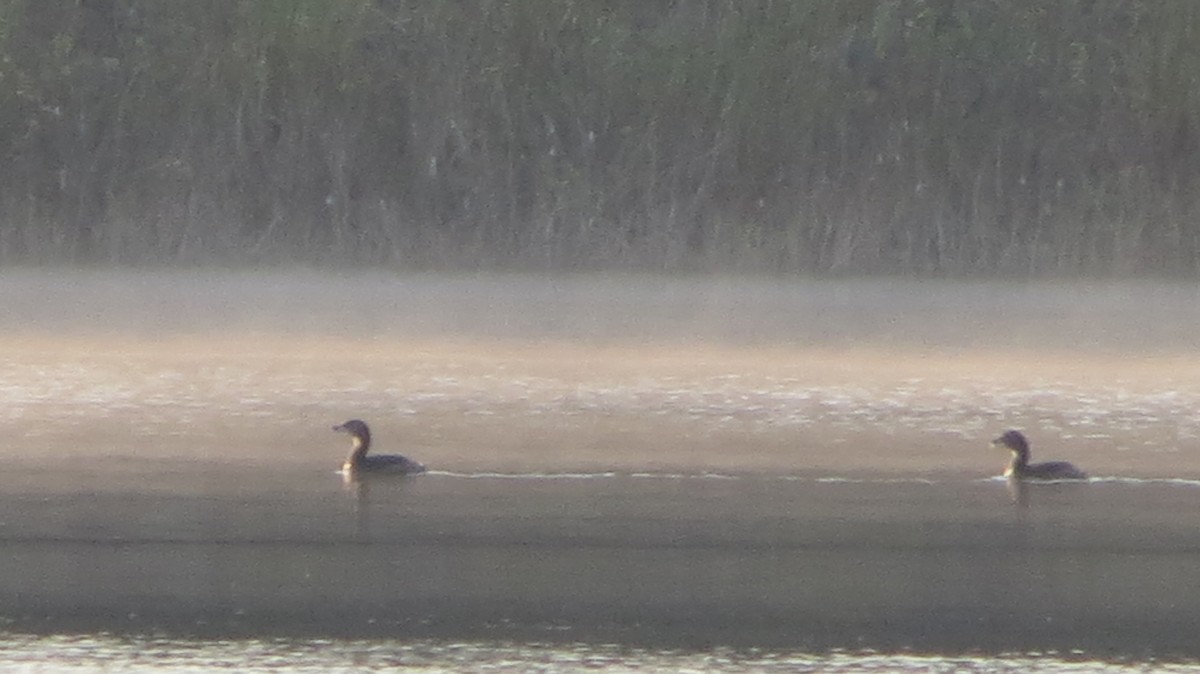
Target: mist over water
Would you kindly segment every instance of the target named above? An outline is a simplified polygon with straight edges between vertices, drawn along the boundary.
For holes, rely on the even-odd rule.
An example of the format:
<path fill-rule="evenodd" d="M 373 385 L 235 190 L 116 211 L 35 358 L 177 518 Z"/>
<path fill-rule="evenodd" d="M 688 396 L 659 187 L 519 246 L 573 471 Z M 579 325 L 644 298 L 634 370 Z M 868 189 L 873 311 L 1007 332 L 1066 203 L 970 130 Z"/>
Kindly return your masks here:
<path fill-rule="evenodd" d="M 907 649 L 938 653 L 1081 650 L 1090 657 L 1192 657 L 1200 534 L 1200 365 L 1193 356 L 1200 304 L 1195 286 L 1146 283 L 1036 283 L 488 275 L 469 276 L 218 272 L 8 272 L 0 274 L 0 536 L 9 552 L 0 579 L 3 618 L 17 631 L 166 633 L 203 636 L 535 641 L 632 644 L 642 648 Z M 353 417 L 369 420 L 380 452 L 404 452 L 433 469 L 419 479 L 345 485 L 335 472 L 349 447 L 329 426 Z M 1094 476 L 1086 485 L 1038 485 L 1017 497 L 998 476 L 1005 460 L 987 442 L 1010 426 L 1028 432 L 1036 459 L 1070 459 Z"/>
<path fill-rule="evenodd" d="M 913 346 L 967 349 L 973 347 L 1083 350 L 1131 350 L 1136 356 L 1190 349 L 1200 312 L 1200 286 L 1184 282 L 1063 280 L 1026 282 L 877 279 L 818 280 L 727 276 L 662 276 L 627 274 L 579 274 L 575 275 L 331 273 L 300 271 L 51 271 L 15 269 L 2 272 L 4 311 L 0 324 L 12 332 L 113 333 L 128 337 L 183 333 L 278 332 L 293 335 L 352 335 L 357 337 L 559 339 L 587 342 L 698 341 L 738 345 Z"/>

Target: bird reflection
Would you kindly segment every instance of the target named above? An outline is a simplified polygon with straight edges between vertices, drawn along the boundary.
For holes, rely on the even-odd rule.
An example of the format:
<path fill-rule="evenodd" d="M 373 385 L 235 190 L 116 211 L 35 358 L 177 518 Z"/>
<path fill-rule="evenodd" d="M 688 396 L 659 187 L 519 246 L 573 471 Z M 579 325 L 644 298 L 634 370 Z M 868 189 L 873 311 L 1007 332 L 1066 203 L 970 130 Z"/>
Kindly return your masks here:
<path fill-rule="evenodd" d="M 1017 477 L 1010 477 L 1006 478 L 1006 489 L 1010 497 L 1011 503 L 1017 508 L 1018 512 L 1024 512 L 1033 508 L 1044 510 L 1069 503 L 1074 500 L 1070 495 L 1077 494 L 1076 490 L 1087 483 L 1079 480 L 1047 481 L 1031 481 Z"/>
<path fill-rule="evenodd" d="M 1017 477 L 1009 476 L 1006 480 L 1006 486 L 1011 498 L 1012 503 L 1022 510 L 1028 508 L 1029 504 L 1029 486 L 1027 482 Z"/>
<path fill-rule="evenodd" d="M 370 501 L 369 497 L 370 487 L 368 480 L 353 472 L 345 471 L 342 474 L 344 488 L 353 496 L 354 500 L 355 530 L 357 537 L 362 538 L 370 536 Z"/>
<path fill-rule="evenodd" d="M 354 499 L 355 532 L 359 539 L 368 540 L 372 538 L 372 509 L 395 503 L 394 499 L 387 499 L 388 491 L 401 491 L 407 487 L 408 479 L 392 477 L 391 479 L 383 476 L 350 472 L 342 473 L 343 487 Z M 372 490 L 378 496 L 382 489 L 383 499 L 372 502 Z"/>

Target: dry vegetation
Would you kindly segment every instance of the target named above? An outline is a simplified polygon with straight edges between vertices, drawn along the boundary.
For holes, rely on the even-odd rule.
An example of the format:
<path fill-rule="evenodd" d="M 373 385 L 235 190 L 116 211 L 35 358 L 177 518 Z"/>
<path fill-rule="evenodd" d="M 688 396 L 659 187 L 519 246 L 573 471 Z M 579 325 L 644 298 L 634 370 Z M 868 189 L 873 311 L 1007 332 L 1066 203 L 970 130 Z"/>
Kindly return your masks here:
<path fill-rule="evenodd" d="M 1197 227 L 1200 135 L 1200 3 L 1129 0 L 1064 0 L 1042 4 L 1001 0 L 609 0 L 438 0 L 7 0 L 0 9 L 0 260 L 9 262 L 131 264 L 300 262 L 425 267 L 712 269 L 784 273 L 1195 274 L 1200 265 Z"/>

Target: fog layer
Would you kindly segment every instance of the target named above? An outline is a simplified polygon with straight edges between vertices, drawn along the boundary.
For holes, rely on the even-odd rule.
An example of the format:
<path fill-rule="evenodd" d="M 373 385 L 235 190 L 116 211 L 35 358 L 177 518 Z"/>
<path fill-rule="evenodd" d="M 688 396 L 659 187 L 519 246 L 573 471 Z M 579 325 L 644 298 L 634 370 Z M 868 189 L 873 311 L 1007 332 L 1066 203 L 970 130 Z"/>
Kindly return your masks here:
<path fill-rule="evenodd" d="M 43 462 L 66 456 L 149 456 L 228 461 L 339 463 L 344 439 L 325 431 L 333 423 L 360 416 L 375 426 L 380 447 L 415 453 L 426 463 L 454 470 L 684 469 L 688 470 L 964 472 L 995 475 L 1003 460 L 985 442 L 1009 426 L 1026 429 L 1037 457 L 1071 458 L 1099 475 L 1197 476 L 1200 369 L 1191 353 L 1200 307 L 1194 287 L 1150 284 L 1035 284 L 850 281 L 788 282 L 732 278 L 683 280 L 652 277 L 406 276 L 377 275 L 9 272 L 0 288 L 7 460 Z"/>

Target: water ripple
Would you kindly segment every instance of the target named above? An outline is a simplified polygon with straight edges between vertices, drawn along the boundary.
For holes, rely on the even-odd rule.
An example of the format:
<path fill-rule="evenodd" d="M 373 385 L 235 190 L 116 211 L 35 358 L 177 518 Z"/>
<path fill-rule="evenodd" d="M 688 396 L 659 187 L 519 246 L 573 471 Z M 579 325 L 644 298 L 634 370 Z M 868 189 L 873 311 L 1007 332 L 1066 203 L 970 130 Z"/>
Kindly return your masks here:
<path fill-rule="evenodd" d="M 0 668 L 21 671 L 124 672 L 281 672 L 285 673 L 387 671 L 426 672 L 442 671 L 504 673 L 513 672 L 709 672 L 734 674 L 819 671 L 837 674 L 857 674 L 881 672 L 967 673 L 1009 673 L 1024 672 L 1058 674 L 1090 673 L 1113 674 L 1153 671 L 1171 674 L 1193 674 L 1200 671 L 1200 663 L 1193 661 L 1104 661 L 1081 651 L 989 655 L 939 655 L 837 650 L 823 653 L 722 649 L 693 651 L 649 649 L 596 644 L 330 640 L 182 640 L 142 637 L 125 638 L 105 635 L 57 636 L 0 635 Z M 569 631 L 569 626 L 546 626 L 547 631 Z"/>

